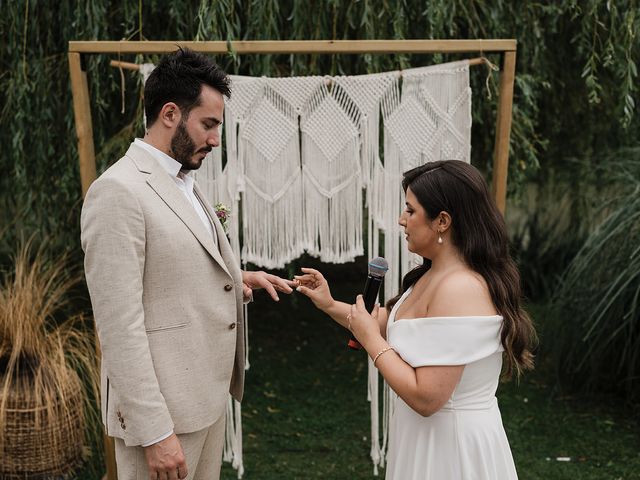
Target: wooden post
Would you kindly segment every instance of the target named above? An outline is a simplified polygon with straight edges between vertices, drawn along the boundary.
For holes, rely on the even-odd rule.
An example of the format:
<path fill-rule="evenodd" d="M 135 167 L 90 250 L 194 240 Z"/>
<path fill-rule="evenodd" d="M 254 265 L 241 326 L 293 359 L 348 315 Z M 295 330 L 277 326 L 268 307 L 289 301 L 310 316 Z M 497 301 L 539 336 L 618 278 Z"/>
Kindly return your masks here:
<path fill-rule="evenodd" d="M 110 437 L 105 434 L 103 437 L 104 443 L 105 461 L 107 469 L 107 473 L 102 480 L 118 480 L 117 473 L 114 438 Z"/>
<path fill-rule="evenodd" d="M 78 149 L 80 173 L 83 198 L 91 184 L 96 178 L 95 154 L 90 106 L 90 99 L 86 72 L 82 70 L 80 53 L 72 52 L 68 53 L 76 132 L 78 143 Z M 103 435 L 105 459 L 107 469 L 106 480 L 117 480 L 117 473 L 113 438 Z M 100 359 L 100 348 L 98 343 L 97 348 L 97 355 Z"/>
<path fill-rule="evenodd" d="M 510 133 L 512 121 L 512 109 L 515 74 L 516 58 L 516 51 L 505 51 L 503 64 L 499 82 L 499 98 L 496 125 L 496 129 L 494 151 L 493 174 L 492 190 L 497 205 L 502 214 L 505 215 L 506 205 L 506 195 L 508 168 Z"/>
<path fill-rule="evenodd" d="M 74 52 L 68 53 L 73 103 L 76 128 L 76 133 L 78 140 L 78 149 L 80 173 L 83 198 L 86 193 L 90 185 L 96 178 L 95 153 L 92 126 L 92 122 L 90 106 L 90 100 L 86 72 L 82 70 L 80 53 Z"/>

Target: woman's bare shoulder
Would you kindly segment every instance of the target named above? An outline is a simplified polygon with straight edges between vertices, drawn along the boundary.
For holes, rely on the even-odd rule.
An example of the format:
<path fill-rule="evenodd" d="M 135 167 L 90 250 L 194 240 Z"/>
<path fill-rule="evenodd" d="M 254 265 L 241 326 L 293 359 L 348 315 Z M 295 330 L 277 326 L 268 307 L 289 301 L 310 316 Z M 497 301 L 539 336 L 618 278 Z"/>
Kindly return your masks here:
<path fill-rule="evenodd" d="M 469 269 L 458 269 L 443 276 L 436 287 L 429 309 L 429 316 L 474 316 L 495 315 L 496 311 L 486 282 L 481 275 Z"/>

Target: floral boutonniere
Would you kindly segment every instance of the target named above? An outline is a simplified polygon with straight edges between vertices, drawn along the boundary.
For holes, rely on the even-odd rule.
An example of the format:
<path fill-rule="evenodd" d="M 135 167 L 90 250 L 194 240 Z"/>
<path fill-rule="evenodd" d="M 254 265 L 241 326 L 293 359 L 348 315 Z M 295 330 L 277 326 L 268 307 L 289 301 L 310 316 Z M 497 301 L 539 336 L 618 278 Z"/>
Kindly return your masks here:
<path fill-rule="evenodd" d="M 217 203 L 214 207 L 215 212 L 217 217 L 221 224 L 226 234 L 228 231 L 227 221 L 231 214 L 231 210 L 227 206 L 222 203 Z"/>

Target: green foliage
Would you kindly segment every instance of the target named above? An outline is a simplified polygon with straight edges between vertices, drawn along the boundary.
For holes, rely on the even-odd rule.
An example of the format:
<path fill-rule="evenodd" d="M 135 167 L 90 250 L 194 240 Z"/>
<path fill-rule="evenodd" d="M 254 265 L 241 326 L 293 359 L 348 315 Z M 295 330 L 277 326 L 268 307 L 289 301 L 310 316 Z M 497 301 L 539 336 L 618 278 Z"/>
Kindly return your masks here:
<path fill-rule="evenodd" d="M 518 198 L 513 198 L 507 207 L 506 220 L 509 227 L 513 255 L 519 267 L 526 297 L 536 302 L 548 301 L 557 291 L 558 284 L 566 268 L 580 249 L 591 232 L 600 224 L 607 213 L 602 207 L 600 199 L 603 189 L 610 188 L 615 181 L 609 171 L 616 171 L 610 167 L 608 157 L 597 170 L 590 164 L 594 163 L 587 159 L 566 159 L 562 169 L 548 169 L 544 174 L 544 180 L 528 183 Z"/>
<path fill-rule="evenodd" d="M 554 356 L 562 382 L 567 385 L 590 389 L 621 391 L 631 400 L 640 399 L 640 149 L 621 151 L 597 172 L 611 183 L 602 187 L 599 197 L 600 209 L 605 219 L 589 236 L 567 269 L 552 302 L 549 321 L 545 326 L 545 343 Z"/>
<path fill-rule="evenodd" d="M 78 247 L 79 177 L 66 52 L 68 40 L 145 39 L 149 40 L 336 39 L 481 38 L 517 38 L 519 43 L 511 152 L 510 186 L 513 193 L 542 166 L 542 172 L 568 156 L 590 156 L 606 146 L 627 144 L 637 136 L 639 123 L 635 115 L 638 45 L 637 34 L 640 18 L 636 1 L 602 2 L 597 0 L 554 2 L 488 2 L 400 0 L 321 1 L 317 0 L 235 0 L 166 2 L 158 0 L 131 2 L 2 0 L 0 23 L 0 95 L 1 145 L 0 208 L 4 225 L 18 218 L 27 230 L 58 236 L 60 246 Z M 83 57 L 88 73 L 99 172 L 116 159 L 132 136 L 141 134 L 140 83 L 134 75 L 109 67 L 107 55 L 90 55 Z M 230 73 L 258 75 L 356 74 L 422 65 L 461 58 L 457 55 L 237 55 L 233 53 L 218 59 Z M 487 71 L 475 67 L 472 76 L 474 94 L 473 163 L 490 171 L 493 146 L 496 99 L 496 78 L 489 82 L 493 98 L 487 99 Z M 154 61 L 156 57 L 113 55 L 128 61 Z"/>

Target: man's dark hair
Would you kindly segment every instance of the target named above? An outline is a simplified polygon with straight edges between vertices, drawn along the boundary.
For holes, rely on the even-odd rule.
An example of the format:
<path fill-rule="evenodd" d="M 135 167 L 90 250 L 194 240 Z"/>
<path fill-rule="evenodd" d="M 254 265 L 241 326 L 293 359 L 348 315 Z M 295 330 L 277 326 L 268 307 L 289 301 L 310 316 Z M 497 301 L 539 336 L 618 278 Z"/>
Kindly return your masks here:
<path fill-rule="evenodd" d="M 230 97 L 229 77 L 213 60 L 205 55 L 186 48 L 179 48 L 177 51 L 163 57 L 146 81 L 144 90 L 145 113 L 148 127 L 156 121 L 163 106 L 170 101 L 176 103 L 184 116 L 188 116 L 191 109 L 199 105 L 202 85 L 207 85 L 215 89 L 225 96 Z"/>

